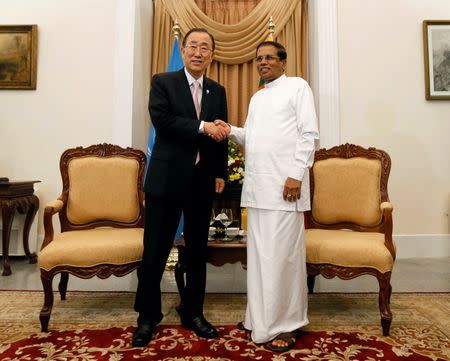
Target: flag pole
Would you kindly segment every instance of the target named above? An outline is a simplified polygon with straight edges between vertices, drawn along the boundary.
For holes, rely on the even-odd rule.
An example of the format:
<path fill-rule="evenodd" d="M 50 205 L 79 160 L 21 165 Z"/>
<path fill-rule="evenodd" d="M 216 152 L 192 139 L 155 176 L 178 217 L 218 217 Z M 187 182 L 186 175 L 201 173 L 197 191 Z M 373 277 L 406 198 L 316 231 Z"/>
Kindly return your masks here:
<path fill-rule="evenodd" d="M 272 40 L 272 41 L 274 40 L 275 24 L 273 21 L 273 17 L 271 15 L 270 17 L 268 26 L 268 30 L 269 34 L 268 39 Z"/>
<path fill-rule="evenodd" d="M 179 39 L 180 33 L 180 27 L 178 21 L 178 19 L 175 19 L 174 26 L 173 24 L 172 30 L 174 39 Z"/>
<path fill-rule="evenodd" d="M 268 41 L 274 41 L 275 24 L 272 16 L 270 16 L 268 24 L 268 37 L 265 39 Z M 265 82 L 261 77 L 260 79 L 257 90 L 260 90 L 264 88 L 265 86 Z"/>

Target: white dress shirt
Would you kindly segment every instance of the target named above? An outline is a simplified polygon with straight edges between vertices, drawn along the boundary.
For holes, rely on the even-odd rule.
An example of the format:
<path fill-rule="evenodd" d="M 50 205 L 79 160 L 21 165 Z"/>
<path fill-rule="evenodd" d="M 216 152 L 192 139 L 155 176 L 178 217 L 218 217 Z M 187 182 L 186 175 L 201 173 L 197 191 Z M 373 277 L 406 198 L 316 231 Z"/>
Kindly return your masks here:
<path fill-rule="evenodd" d="M 244 128 L 231 126 L 231 139 L 241 144 L 245 144 L 245 175 L 241 201 L 241 206 L 268 209 L 291 211 L 305 211 L 310 209 L 309 180 L 308 168 L 313 165 L 315 146 L 315 139 L 319 138 L 316 116 L 312 91 L 304 79 L 297 77 L 287 77 L 284 75 L 267 84 L 264 88 L 253 95 L 250 102 L 248 114 Z M 289 177 L 302 181 L 300 199 L 295 202 L 288 202 L 283 199 L 283 192 L 285 181 Z"/>
<path fill-rule="evenodd" d="M 202 97 L 203 81 L 204 76 L 202 75 L 199 79 L 195 79 L 187 70 L 185 66 L 184 69 L 188 82 L 191 92 L 192 93 L 193 92 L 194 82 L 197 81 L 200 85 L 199 90 L 197 95 L 198 97 L 198 104 L 202 105 L 201 104 Z M 204 122 L 205 121 L 201 120 L 199 128 L 199 133 L 203 133 Z"/>

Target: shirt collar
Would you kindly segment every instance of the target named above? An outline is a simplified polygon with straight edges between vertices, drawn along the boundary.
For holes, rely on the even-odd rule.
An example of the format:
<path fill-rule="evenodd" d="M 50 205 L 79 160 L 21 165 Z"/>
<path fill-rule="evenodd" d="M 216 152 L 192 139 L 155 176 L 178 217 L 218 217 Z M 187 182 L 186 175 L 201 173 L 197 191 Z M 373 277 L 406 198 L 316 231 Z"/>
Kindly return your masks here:
<path fill-rule="evenodd" d="M 189 86 L 192 86 L 193 82 L 197 80 L 199 83 L 201 88 L 203 88 L 203 80 L 204 76 L 202 75 L 200 78 L 196 79 L 187 71 L 186 67 L 184 67 L 184 69 L 188 82 Z"/>
<path fill-rule="evenodd" d="M 265 88 L 270 88 L 276 86 L 281 83 L 285 78 L 286 80 L 286 75 L 284 74 L 283 73 L 280 77 L 266 84 L 265 83 Z"/>

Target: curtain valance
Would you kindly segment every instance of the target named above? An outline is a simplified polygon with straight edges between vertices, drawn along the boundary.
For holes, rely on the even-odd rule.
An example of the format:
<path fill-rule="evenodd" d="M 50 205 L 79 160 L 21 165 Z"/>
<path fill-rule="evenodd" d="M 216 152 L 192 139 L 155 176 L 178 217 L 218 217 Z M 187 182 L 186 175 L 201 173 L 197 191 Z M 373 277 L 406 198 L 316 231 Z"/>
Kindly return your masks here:
<path fill-rule="evenodd" d="M 275 38 L 282 29 L 283 29 L 295 10 L 300 0 L 295 0 L 285 1 L 261 0 L 249 15 L 234 24 L 224 24 L 215 21 L 202 12 L 195 2 L 195 0 L 156 0 L 155 3 L 160 2 L 162 6 L 155 6 L 156 9 L 164 7 L 170 15 L 172 19 L 177 19 L 183 35 L 190 29 L 194 27 L 202 27 L 206 28 L 213 34 L 216 43 L 215 60 L 221 63 L 228 64 L 239 64 L 247 62 L 255 57 L 255 44 L 258 44 L 266 39 L 268 35 L 268 23 L 271 15 L 276 26 L 275 31 Z"/>

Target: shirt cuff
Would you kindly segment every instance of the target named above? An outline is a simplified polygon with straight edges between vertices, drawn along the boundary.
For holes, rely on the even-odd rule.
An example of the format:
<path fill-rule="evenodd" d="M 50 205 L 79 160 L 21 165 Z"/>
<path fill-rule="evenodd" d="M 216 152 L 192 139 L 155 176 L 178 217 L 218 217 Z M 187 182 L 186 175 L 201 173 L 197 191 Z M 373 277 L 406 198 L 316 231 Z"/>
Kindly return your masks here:
<path fill-rule="evenodd" d="M 197 131 L 201 134 L 205 133 L 204 132 L 204 123 L 203 119 L 200 123 L 199 130 Z"/>
<path fill-rule="evenodd" d="M 288 177 L 301 181 L 302 181 L 305 174 L 305 168 L 297 168 L 295 169 L 290 169 L 287 175 L 288 175 Z"/>

